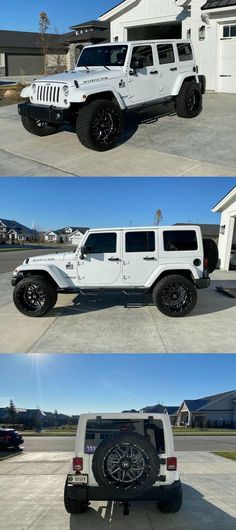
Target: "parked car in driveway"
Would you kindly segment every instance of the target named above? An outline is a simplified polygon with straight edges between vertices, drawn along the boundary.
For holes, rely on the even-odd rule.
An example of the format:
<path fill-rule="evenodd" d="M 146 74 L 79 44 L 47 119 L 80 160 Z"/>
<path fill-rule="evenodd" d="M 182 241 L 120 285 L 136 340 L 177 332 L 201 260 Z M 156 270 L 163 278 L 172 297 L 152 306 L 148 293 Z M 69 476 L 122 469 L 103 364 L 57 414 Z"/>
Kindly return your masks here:
<path fill-rule="evenodd" d="M 24 440 L 21 433 L 18 431 L 12 428 L 0 428 L 0 448 L 7 449 L 12 447 L 19 448 L 24 442 Z"/>

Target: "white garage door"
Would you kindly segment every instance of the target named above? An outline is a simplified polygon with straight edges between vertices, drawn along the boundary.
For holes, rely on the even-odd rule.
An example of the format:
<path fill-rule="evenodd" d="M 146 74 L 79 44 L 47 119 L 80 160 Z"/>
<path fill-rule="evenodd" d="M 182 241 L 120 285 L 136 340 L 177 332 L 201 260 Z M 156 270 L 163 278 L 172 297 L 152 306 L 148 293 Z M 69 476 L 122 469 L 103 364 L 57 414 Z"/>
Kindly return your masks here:
<path fill-rule="evenodd" d="M 236 22 L 235 24 L 225 25 L 222 28 L 222 34 L 220 44 L 220 74 L 219 89 L 221 92 L 236 93 Z"/>

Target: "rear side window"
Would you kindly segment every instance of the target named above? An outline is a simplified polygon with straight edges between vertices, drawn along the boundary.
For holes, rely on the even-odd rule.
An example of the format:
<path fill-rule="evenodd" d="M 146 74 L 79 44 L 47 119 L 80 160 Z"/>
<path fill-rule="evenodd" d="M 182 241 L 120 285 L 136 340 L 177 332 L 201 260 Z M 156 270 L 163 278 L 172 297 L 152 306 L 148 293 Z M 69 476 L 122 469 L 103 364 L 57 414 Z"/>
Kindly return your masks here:
<path fill-rule="evenodd" d="M 163 233 L 164 241 L 164 251 L 189 251 L 198 249 L 197 235 L 194 230 L 184 231 L 185 230 L 180 231 L 176 230 L 177 231 L 166 231 Z"/>
<path fill-rule="evenodd" d="M 193 56 L 192 49 L 190 43 L 178 43 L 177 46 L 178 53 L 179 59 L 181 62 L 184 61 L 189 61 L 193 60 Z"/>
<path fill-rule="evenodd" d="M 94 254 L 107 253 L 115 253 L 116 251 L 117 235 L 116 233 L 98 233 L 96 234 L 90 234 L 85 244 L 88 248 L 90 253 Z"/>
<path fill-rule="evenodd" d="M 159 59 L 159 63 L 162 64 L 174 63 L 175 61 L 173 45 L 171 44 L 160 44 L 162 45 L 158 45 L 157 48 Z"/>
<path fill-rule="evenodd" d="M 150 419 L 136 419 L 138 420 L 130 419 L 119 420 L 107 419 L 100 419 L 90 420 L 87 422 L 85 439 L 85 454 L 94 454 L 97 448 L 104 439 L 108 439 L 115 435 L 122 433 L 137 433 L 149 439 L 158 452 L 160 454 L 165 452 L 165 445 L 163 428 L 163 424 L 161 420 L 153 420 L 150 416 Z"/>
<path fill-rule="evenodd" d="M 152 47 L 150 46 L 137 46 L 133 48 L 131 63 L 131 68 L 133 67 L 132 64 L 137 61 L 141 61 L 142 63 L 143 68 L 150 66 L 153 66 L 153 58 Z"/>
<path fill-rule="evenodd" d="M 137 232 L 132 232 L 132 231 L 126 233 L 125 248 L 126 252 L 150 252 L 155 251 L 155 233 L 151 231 Z"/>

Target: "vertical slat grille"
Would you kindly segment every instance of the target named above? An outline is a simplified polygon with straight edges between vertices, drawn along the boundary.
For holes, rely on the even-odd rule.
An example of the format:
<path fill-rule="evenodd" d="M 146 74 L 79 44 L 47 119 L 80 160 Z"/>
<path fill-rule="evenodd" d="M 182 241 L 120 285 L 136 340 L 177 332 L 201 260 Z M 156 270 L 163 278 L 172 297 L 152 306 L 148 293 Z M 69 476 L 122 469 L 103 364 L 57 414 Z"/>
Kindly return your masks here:
<path fill-rule="evenodd" d="M 60 99 L 60 86 L 52 85 L 51 86 L 47 85 L 42 85 L 38 84 L 37 87 L 36 93 L 36 97 L 38 102 L 46 103 L 46 102 L 51 104 L 56 103 L 54 104 L 59 103 Z"/>

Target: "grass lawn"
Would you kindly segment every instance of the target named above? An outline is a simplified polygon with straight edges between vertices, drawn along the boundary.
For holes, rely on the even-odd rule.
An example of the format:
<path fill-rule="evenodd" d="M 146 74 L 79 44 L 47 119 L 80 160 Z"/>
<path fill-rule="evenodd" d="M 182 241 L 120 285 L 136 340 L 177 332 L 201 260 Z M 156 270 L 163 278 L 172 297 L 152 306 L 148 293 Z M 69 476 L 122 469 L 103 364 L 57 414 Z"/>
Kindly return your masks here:
<path fill-rule="evenodd" d="M 180 428 L 175 428 L 174 426 L 173 431 L 174 437 L 175 435 L 182 436 L 227 436 L 231 435 L 232 436 L 236 436 L 236 428 L 235 430 L 225 429 L 213 429 L 215 428 L 210 429 L 206 429 Z"/>
<path fill-rule="evenodd" d="M 236 461 L 236 451 L 232 452 L 216 452 L 212 453 L 215 454 L 219 456 L 223 456 L 222 457 Z"/>

